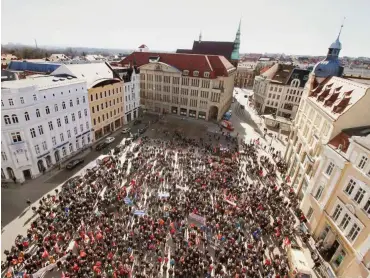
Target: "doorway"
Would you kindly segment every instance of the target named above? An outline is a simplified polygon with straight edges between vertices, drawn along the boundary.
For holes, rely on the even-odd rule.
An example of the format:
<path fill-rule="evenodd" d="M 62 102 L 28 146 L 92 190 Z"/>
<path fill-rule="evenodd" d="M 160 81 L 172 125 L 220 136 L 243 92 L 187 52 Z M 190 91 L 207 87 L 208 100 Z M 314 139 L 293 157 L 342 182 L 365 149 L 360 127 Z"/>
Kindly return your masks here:
<path fill-rule="evenodd" d="M 340 243 L 336 240 L 335 240 L 332 245 L 328 250 L 325 255 L 325 259 L 328 261 L 330 261 L 334 254 L 335 254 L 337 250 L 340 245 Z"/>
<path fill-rule="evenodd" d="M 38 167 L 40 173 L 44 171 L 45 168 L 43 160 L 40 159 L 37 163 Z"/>
<path fill-rule="evenodd" d="M 33 178 L 32 177 L 31 170 L 29 169 L 25 169 L 27 170 L 23 170 L 23 173 L 25 180 L 29 180 Z"/>
<path fill-rule="evenodd" d="M 12 169 L 13 168 L 7 167 L 7 170 L 6 168 L 9 178 L 9 179 L 13 179 L 15 177 L 14 172 Z"/>
<path fill-rule="evenodd" d="M 60 160 L 59 150 L 57 150 L 57 152 L 56 150 L 54 154 L 55 158 L 56 163 L 57 162 L 61 161 Z"/>

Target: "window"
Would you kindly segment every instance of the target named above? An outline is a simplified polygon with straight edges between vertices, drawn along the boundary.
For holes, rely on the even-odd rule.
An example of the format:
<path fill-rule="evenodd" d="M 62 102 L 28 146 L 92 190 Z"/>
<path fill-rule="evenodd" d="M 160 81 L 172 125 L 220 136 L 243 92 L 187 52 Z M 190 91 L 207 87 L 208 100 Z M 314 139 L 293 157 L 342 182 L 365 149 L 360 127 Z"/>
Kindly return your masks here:
<path fill-rule="evenodd" d="M 78 151 L 79 147 L 79 142 L 77 138 L 76 143 L 76 148 Z"/>
<path fill-rule="evenodd" d="M 27 121 L 31 120 L 30 119 L 28 112 L 25 112 L 24 114 L 26 122 Z"/>
<path fill-rule="evenodd" d="M 348 239 L 352 242 L 354 241 L 360 232 L 360 227 L 355 223 L 350 230 L 347 236 Z"/>
<path fill-rule="evenodd" d="M 93 95 L 90 95 L 90 100 L 93 101 Z"/>
<path fill-rule="evenodd" d="M 349 223 L 351 219 L 351 217 L 346 213 L 343 218 L 340 224 L 339 223 L 339 228 L 343 231 L 345 230 Z"/>
<path fill-rule="evenodd" d="M 319 200 L 321 197 L 324 187 L 321 185 L 316 192 L 315 197 L 316 200 Z"/>
<path fill-rule="evenodd" d="M 76 104 L 79 105 L 79 98 L 76 99 Z"/>
<path fill-rule="evenodd" d="M 21 142 L 22 141 L 21 137 L 20 132 L 15 132 L 11 133 L 11 135 L 13 143 Z"/>
<path fill-rule="evenodd" d="M 56 140 L 56 138 L 54 135 L 52 138 L 52 143 L 54 147 L 57 143 Z"/>
<path fill-rule="evenodd" d="M 64 116 L 65 122 L 65 124 L 68 124 L 68 116 Z"/>
<path fill-rule="evenodd" d="M 98 117 L 98 123 L 100 123 L 101 122 L 100 117 L 99 115 Z"/>
<path fill-rule="evenodd" d="M 34 138 L 36 137 L 36 133 L 34 128 L 31 128 L 30 131 L 31 137 Z"/>
<path fill-rule="evenodd" d="M 43 141 L 42 144 L 43 150 L 47 150 L 47 145 L 46 141 Z"/>
<path fill-rule="evenodd" d="M 73 151 L 73 146 L 71 142 L 69 145 L 69 150 L 71 154 Z"/>
<path fill-rule="evenodd" d="M 330 162 L 327 168 L 325 173 L 329 176 L 332 174 L 334 168 L 334 164 L 331 162 Z"/>
<path fill-rule="evenodd" d="M 65 146 L 62 147 L 62 153 L 64 157 L 65 155 L 66 157 L 67 153 Z"/>
<path fill-rule="evenodd" d="M 354 198 L 355 201 L 359 204 L 360 204 L 365 194 L 365 190 L 361 188 L 359 188 Z"/>
<path fill-rule="evenodd" d="M 43 129 L 42 125 L 39 125 L 38 128 L 40 136 L 41 135 L 43 135 Z"/>
<path fill-rule="evenodd" d="M 9 100 L 9 105 L 12 106 L 14 105 L 13 99 L 9 99 L 8 102 Z"/>
<path fill-rule="evenodd" d="M 102 98 L 102 92 L 100 92 L 100 98 Z"/>
<path fill-rule="evenodd" d="M 93 124 L 96 125 L 96 119 L 94 117 L 93 122 Z"/>
<path fill-rule="evenodd" d="M 46 114 L 50 114 L 50 110 L 48 106 L 46 106 L 45 109 Z"/>
<path fill-rule="evenodd" d="M 64 101 L 62 103 L 62 108 L 65 109 L 66 109 L 66 105 Z"/>
<path fill-rule="evenodd" d="M 58 105 L 56 104 L 55 103 L 54 108 L 55 112 L 59 111 L 58 110 Z"/>
<path fill-rule="evenodd" d="M 67 130 L 67 137 L 70 138 L 71 138 L 71 134 L 70 130 Z"/>
<path fill-rule="evenodd" d="M 86 127 L 87 131 L 89 128 L 89 124 L 90 123 L 86 122 Z"/>
<path fill-rule="evenodd" d="M 40 152 L 39 145 L 35 145 L 35 150 L 36 154 L 40 154 Z"/>
<path fill-rule="evenodd" d="M 36 116 L 39 117 L 40 117 L 40 113 L 39 109 L 36 109 Z"/>
<path fill-rule="evenodd" d="M 57 126 L 60 127 L 61 127 L 61 121 L 59 117 L 57 120 Z"/>
<path fill-rule="evenodd" d="M 73 102 L 74 101 L 70 100 L 70 107 L 73 107 Z"/>
<path fill-rule="evenodd" d="M 22 97 L 20 97 L 20 100 L 21 104 L 24 104 L 24 98 Z"/>
<path fill-rule="evenodd" d="M 60 137 L 61 142 L 65 141 L 64 140 L 64 134 L 62 133 L 61 132 Z"/>
<path fill-rule="evenodd" d="M 365 166 L 367 162 L 368 158 L 366 156 L 362 156 L 362 157 L 358 165 L 358 168 L 363 169 L 364 169 Z"/>
<path fill-rule="evenodd" d="M 95 109 L 96 108 L 92 107 L 92 113 L 95 113 Z"/>
<path fill-rule="evenodd" d="M 81 132 L 83 132 L 83 124 L 81 124 L 80 127 Z"/>
<path fill-rule="evenodd" d="M 78 111 L 78 116 L 80 120 L 82 116 L 81 111 Z"/>
<path fill-rule="evenodd" d="M 99 105 L 97 105 L 96 108 L 97 111 L 99 111 Z"/>
<path fill-rule="evenodd" d="M 370 214 L 370 197 L 363 208 L 364 210 L 367 214 Z"/>
<path fill-rule="evenodd" d="M 345 187 L 345 192 L 349 195 L 351 195 L 356 184 L 356 182 L 352 179 L 351 179 L 348 184 L 346 188 Z"/>
<path fill-rule="evenodd" d="M 338 219 L 343 209 L 341 209 L 343 208 L 339 205 L 338 204 L 334 212 L 332 217 L 334 220 L 335 221 Z"/>
<path fill-rule="evenodd" d="M 5 115 L 4 118 L 5 124 L 11 124 L 11 121 L 9 116 L 7 115 Z"/>
<path fill-rule="evenodd" d="M 3 151 L 2 150 L 1 155 L 3 160 L 6 161 L 7 160 L 7 156 L 5 152 Z"/>
<path fill-rule="evenodd" d="M 72 119 L 72 121 L 75 121 L 75 114 L 73 112 L 71 115 Z"/>
<path fill-rule="evenodd" d="M 189 73 L 189 71 L 187 70 L 183 70 L 183 75 L 188 75 Z"/>
<path fill-rule="evenodd" d="M 307 213 L 307 218 L 308 220 L 311 219 L 312 215 L 313 215 L 313 211 L 312 207 L 310 207 Z"/>
<path fill-rule="evenodd" d="M 86 101 L 85 97 L 84 95 L 82 99 L 83 103 L 87 102 Z"/>
<path fill-rule="evenodd" d="M 102 118 L 103 122 L 105 119 L 105 115 L 103 113 Z"/>
<path fill-rule="evenodd" d="M 74 127 L 74 134 L 77 135 L 78 131 L 77 132 L 77 127 Z"/>
<path fill-rule="evenodd" d="M 37 101 L 37 97 L 35 93 L 33 96 L 34 101 Z"/>
<path fill-rule="evenodd" d="M 84 109 L 84 115 L 87 116 L 87 109 Z"/>

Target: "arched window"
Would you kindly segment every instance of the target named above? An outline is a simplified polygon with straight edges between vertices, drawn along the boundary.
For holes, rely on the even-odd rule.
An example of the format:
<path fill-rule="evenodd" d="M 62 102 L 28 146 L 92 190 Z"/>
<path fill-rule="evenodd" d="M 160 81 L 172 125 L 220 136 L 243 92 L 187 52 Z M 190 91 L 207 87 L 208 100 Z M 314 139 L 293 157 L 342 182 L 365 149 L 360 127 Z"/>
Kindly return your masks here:
<path fill-rule="evenodd" d="M 13 124 L 14 123 L 18 123 L 18 120 L 17 115 L 13 114 L 12 117 Z"/>
<path fill-rule="evenodd" d="M 66 106 L 64 100 L 62 103 L 62 108 L 65 109 L 66 109 Z"/>
<path fill-rule="evenodd" d="M 54 106 L 55 112 L 58 112 L 58 105 L 56 103 Z"/>
<path fill-rule="evenodd" d="M 30 120 L 29 113 L 27 112 L 24 113 L 25 119 L 27 121 L 29 121 Z"/>
<path fill-rule="evenodd" d="M 70 100 L 70 107 L 73 107 L 73 102 L 74 101 Z"/>
<path fill-rule="evenodd" d="M 50 114 L 50 110 L 48 106 L 45 107 L 46 114 Z"/>
<path fill-rule="evenodd" d="M 5 124 L 11 124 L 11 121 L 9 116 L 7 115 L 5 115 L 4 118 Z"/>
<path fill-rule="evenodd" d="M 39 117 L 40 117 L 40 113 L 39 109 L 36 109 L 36 116 Z"/>

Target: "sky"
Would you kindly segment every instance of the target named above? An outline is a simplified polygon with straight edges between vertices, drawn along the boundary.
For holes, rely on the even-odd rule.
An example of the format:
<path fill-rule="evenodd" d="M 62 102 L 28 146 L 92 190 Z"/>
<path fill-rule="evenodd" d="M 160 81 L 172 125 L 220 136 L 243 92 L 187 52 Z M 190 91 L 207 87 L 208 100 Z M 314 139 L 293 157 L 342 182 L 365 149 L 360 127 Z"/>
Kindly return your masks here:
<path fill-rule="evenodd" d="M 370 0 L 254 0 L 128 0 L 107 0 L 101 1 L 82 0 L 1 0 L 1 43 L 18 43 L 33 45 L 36 38 L 38 45 L 58 46 L 133 49 L 144 43 L 152 50 L 174 51 L 178 48 L 191 48 L 194 40 L 198 40 L 201 31 L 203 40 L 224 41 L 233 41 L 241 18 L 241 38 L 240 53 L 278 53 L 306 55 L 325 55 L 328 47 L 336 38 L 344 17 L 346 18 L 341 36 L 342 48 L 341 56 L 370 56 Z"/>

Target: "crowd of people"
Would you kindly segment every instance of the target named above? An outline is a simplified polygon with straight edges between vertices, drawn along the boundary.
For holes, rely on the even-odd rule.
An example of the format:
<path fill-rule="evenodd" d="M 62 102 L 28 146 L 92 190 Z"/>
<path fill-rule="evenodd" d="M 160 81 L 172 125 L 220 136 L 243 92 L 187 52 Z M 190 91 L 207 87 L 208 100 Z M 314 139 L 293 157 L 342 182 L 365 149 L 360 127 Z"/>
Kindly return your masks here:
<path fill-rule="evenodd" d="M 96 166 L 65 182 L 62 188 L 42 198 L 37 206 L 31 208 L 36 216 L 25 236 L 19 235 L 12 249 L 5 251 L 7 277 L 19 273 L 25 277 L 48 277 L 49 273 L 57 274 L 61 277 L 143 277 L 286 277 L 289 270 L 284 247 L 293 239 L 297 219 L 294 215 L 295 198 L 279 178 L 287 169 L 278 152 L 269 150 L 271 154 L 265 152 L 258 139 L 238 145 L 234 140 L 222 149 L 214 136 L 191 140 L 179 132 L 169 135 L 167 140 L 142 137 L 131 144 L 122 144 L 120 153 L 111 153 L 97 162 Z"/>

